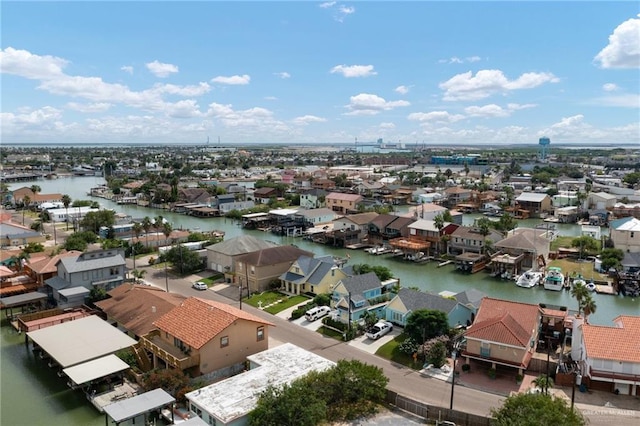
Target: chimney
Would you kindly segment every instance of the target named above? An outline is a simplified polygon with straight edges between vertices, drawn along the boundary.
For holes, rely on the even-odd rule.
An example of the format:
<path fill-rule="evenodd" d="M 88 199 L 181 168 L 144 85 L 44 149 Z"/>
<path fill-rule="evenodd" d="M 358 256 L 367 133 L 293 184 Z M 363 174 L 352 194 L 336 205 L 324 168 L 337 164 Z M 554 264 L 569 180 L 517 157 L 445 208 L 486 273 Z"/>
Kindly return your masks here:
<path fill-rule="evenodd" d="M 156 310 L 156 306 L 152 306 L 151 309 L 152 313 L 156 313 L 157 309 Z"/>

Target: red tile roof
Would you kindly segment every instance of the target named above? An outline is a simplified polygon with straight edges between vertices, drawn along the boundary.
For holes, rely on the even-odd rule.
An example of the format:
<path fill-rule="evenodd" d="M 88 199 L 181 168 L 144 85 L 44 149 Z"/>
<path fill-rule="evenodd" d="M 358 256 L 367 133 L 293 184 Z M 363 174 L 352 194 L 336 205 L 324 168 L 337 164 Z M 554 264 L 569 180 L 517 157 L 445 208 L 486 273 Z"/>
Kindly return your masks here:
<path fill-rule="evenodd" d="M 586 324 L 582 325 L 582 331 L 587 358 L 594 358 L 637 363 L 640 363 L 640 317 L 626 316 L 619 316 L 615 320 L 619 325 L 619 327 L 615 327 Z"/>
<path fill-rule="evenodd" d="M 486 341 L 521 347 L 528 347 L 531 339 L 539 325 L 540 307 L 536 305 L 484 297 L 481 302 L 475 321 L 466 333 L 467 338 L 473 338 Z"/>
<path fill-rule="evenodd" d="M 168 333 L 194 348 L 199 349 L 237 320 L 245 320 L 267 325 L 273 324 L 247 312 L 223 303 L 191 297 L 154 322 L 157 328 Z"/>

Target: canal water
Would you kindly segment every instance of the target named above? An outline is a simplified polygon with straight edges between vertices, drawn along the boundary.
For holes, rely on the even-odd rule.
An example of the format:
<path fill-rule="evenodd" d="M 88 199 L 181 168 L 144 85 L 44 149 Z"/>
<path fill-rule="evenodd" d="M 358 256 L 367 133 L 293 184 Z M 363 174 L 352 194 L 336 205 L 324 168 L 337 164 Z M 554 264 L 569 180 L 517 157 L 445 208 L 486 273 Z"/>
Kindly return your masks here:
<path fill-rule="evenodd" d="M 547 291 L 540 287 L 529 289 L 517 287 L 513 281 L 502 281 L 482 272 L 471 275 L 458 273 L 452 264 L 439 268 L 435 261 L 419 264 L 395 259 L 385 255 L 379 256 L 371 255 L 361 250 L 338 249 L 314 243 L 301 238 L 281 237 L 268 232 L 243 230 L 235 221 L 223 218 L 196 218 L 170 212 L 129 205 L 118 205 L 108 200 L 92 198 L 87 195 L 90 188 L 105 183 L 101 177 L 69 177 L 52 180 L 11 184 L 10 188 L 14 189 L 35 184 L 39 185 L 44 193 L 56 193 L 67 194 L 73 199 L 91 199 L 99 201 L 101 205 L 132 216 L 137 219 L 161 215 L 169 221 L 174 228 L 224 231 L 226 240 L 245 234 L 249 234 L 281 244 L 294 244 L 300 248 L 321 255 L 329 254 L 344 257 L 349 254 L 349 264 L 374 264 L 388 267 L 404 287 L 416 287 L 423 290 L 436 293 L 443 291 L 459 292 L 471 288 L 478 289 L 489 296 L 528 303 L 542 303 L 578 308 L 568 291 L 557 292 Z M 2 393 L 0 425 L 34 425 L 38 424 L 59 425 L 83 425 L 104 424 L 104 419 L 79 393 L 69 390 L 61 379 L 43 363 L 29 354 L 23 344 L 23 338 L 3 323 L 2 332 L 1 384 Z M 596 295 L 597 312 L 589 317 L 592 324 L 612 325 L 612 319 L 621 314 L 640 315 L 640 300 L 608 295 Z M 579 226 L 555 224 L 562 235 L 578 236 L 580 232 Z M 520 226 L 532 227 L 538 224 L 539 220 L 520 221 Z M 473 224 L 474 216 L 465 216 L 464 224 Z"/>

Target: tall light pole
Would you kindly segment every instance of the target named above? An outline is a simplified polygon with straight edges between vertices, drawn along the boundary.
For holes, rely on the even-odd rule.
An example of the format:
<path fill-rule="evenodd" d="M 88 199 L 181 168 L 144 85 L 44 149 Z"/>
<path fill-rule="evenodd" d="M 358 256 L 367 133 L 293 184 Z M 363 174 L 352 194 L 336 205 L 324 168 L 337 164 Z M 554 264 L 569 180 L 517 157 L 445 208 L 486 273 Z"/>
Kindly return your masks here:
<path fill-rule="evenodd" d="M 456 359 L 458 354 L 456 349 L 453 349 L 451 354 L 453 362 L 452 376 L 451 385 L 450 406 L 450 410 L 454 409 L 453 408 L 454 391 L 455 385 L 456 363 Z"/>
<path fill-rule="evenodd" d="M 165 256 L 164 268 L 165 273 L 165 277 L 166 291 L 168 294 L 169 290 L 168 279 L 167 264 L 167 260 Z"/>

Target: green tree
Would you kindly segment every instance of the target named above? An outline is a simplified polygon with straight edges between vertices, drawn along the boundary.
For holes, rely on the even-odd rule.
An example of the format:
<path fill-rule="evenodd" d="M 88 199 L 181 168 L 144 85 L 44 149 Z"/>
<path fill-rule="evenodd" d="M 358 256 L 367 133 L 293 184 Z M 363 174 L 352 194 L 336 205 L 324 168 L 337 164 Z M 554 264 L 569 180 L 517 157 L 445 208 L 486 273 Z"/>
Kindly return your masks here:
<path fill-rule="evenodd" d="M 142 221 L 142 226 L 144 230 L 146 239 L 146 243 L 147 247 L 149 247 L 148 240 L 148 236 L 149 232 L 153 226 L 153 224 L 151 220 L 148 216 L 145 216 Z"/>
<path fill-rule="evenodd" d="M 368 264 L 356 264 L 351 267 L 356 275 L 362 275 L 371 272 L 375 273 L 380 281 L 385 281 L 391 279 L 393 276 L 391 270 L 387 267 L 378 265 L 372 266 Z"/>
<path fill-rule="evenodd" d="M 581 259 L 588 253 L 597 253 L 600 248 L 600 242 L 596 239 L 588 235 L 584 235 L 573 239 L 571 243 L 572 247 L 580 248 L 579 255 Z"/>
<path fill-rule="evenodd" d="M 583 304 L 582 309 L 584 313 L 585 317 L 585 322 L 588 322 L 588 319 L 589 315 L 593 314 L 597 311 L 597 306 L 595 301 L 591 295 L 592 294 L 588 294 L 583 300 Z"/>
<path fill-rule="evenodd" d="M 407 319 L 404 332 L 417 342 L 423 343 L 430 339 L 447 333 L 449 328 L 447 315 L 445 312 L 437 310 L 421 309 L 411 313 Z"/>
<path fill-rule="evenodd" d="M 571 296 L 575 298 L 578 303 L 578 317 L 581 313 L 583 308 L 583 301 L 588 295 L 589 297 L 589 292 L 585 285 L 581 282 L 575 282 L 571 289 Z"/>
<path fill-rule="evenodd" d="M 97 235 L 92 232 L 88 231 L 81 232 L 77 232 L 69 236 L 65 241 L 64 248 L 68 251 L 74 250 L 83 251 L 87 248 L 88 244 L 92 244 L 96 242 L 98 238 Z"/>
<path fill-rule="evenodd" d="M 325 422 L 327 409 L 326 404 L 314 392 L 310 392 L 305 381 L 295 381 L 290 384 L 286 384 L 281 387 L 270 386 L 261 394 L 255 409 L 249 413 L 249 425 L 254 426 L 313 426 Z"/>
<path fill-rule="evenodd" d="M 34 195 L 40 192 L 41 192 L 41 187 L 38 185 L 34 184 L 33 186 L 32 184 L 30 188 Z"/>
<path fill-rule="evenodd" d="M 68 217 L 68 209 L 71 204 L 72 200 L 70 196 L 66 194 L 64 194 L 61 199 L 66 211 L 66 230 L 68 230 L 69 222 Z M 55 227 L 55 222 L 54 225 Z"/>
<path fill-rule="evenodd" d="M 440 368 L 445 364 L 446 360 L 446 346 L 442 341 L 438 341 L 431 345 L 426 353 L 426 359 L 428 363 L 433 365 L 436 368 Z"/>
<path fill-rule="evenodd" d="M 80 222 L 81 229 L 90 230 L 96 234 L 99 234 L 100 228 L 103 227 L 112 227 L 115 223 L 115 211 L 111 210 L 100 210 L 96 211 L 91 211 L 87 212 Z"/>
<path fill-rule="evenodd" d="M 22 208 L 22 223 L 23 227 L 25 223 L 25 213 L 26 209 L 28 209 L 31 203 L 31 198 L 27 195 L 25 195 L 22 200 L 23 205 Z"/>
<path fill-rule="evenodd" d="M 498 426 L 529 426 L 552 425 L 575 426 L 582 426 L 586 424 L 586 420 L 579 411 L 571 409 L 565 400 L 560 398 L 543 394 L 523 393 L 519 393 L 506 398 L 502 406 L 498 409 L 492 409 L 491 413 L 493 417 L 491 424 Z"/>

